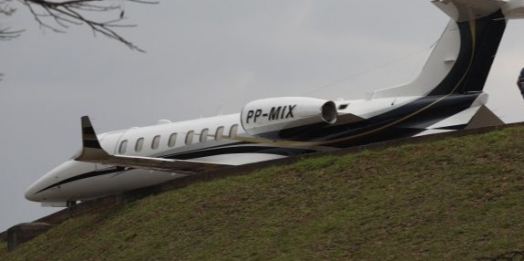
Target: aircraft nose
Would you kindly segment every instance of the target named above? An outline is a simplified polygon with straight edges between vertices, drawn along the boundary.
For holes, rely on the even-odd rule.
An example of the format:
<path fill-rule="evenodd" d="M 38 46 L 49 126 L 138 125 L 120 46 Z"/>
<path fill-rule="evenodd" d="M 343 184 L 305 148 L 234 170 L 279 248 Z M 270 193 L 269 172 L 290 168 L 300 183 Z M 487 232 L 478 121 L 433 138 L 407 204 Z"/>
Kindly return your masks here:
<path fill-rule="evenodd" d="M 70 195 L 66 195 L 60 187 L 64 180 L 69 179 L 74 176 L 83 173 L 87 173 L 96 169 L 94 164 L 74 161 L 74 159 L 63 163 L 53 169 L 29 186 L 24 195 L 28 201 L 43 202 L 63 201 L 68 200 Z"/>
<path fill-rule="evenodd" d="M 24 195 L 27 200 L 37 202 L 41 202 L 46 200 L 46 196 L 42 195 L 47 193 L 41 193 L 48 188 L 57 181 L 59 177 L 65 173 L 64 171 L 72 163 L 68 161 L 56 167 L 47 173 L 29 186 Z"/>
<path fill-rule="evenodd" d="M 42 177 L 29 186 L 26 191 L 24 195 L 25 198 L 30 201 L 38 202 L 42 202 L 44 199 L 42 195 L 41 196 L 39 192 L 45 188 L 45 183 L 49 183 L 47 181 L 49 176 L 52 175 L 52 171 L 50 171 Z"/>
<path fill-rule="evenodd" d="M 24 196 L 27 200 L 37 202 L 42 201 L 38 199 L 40 199 L 41 198 L 36 195 L 37 190 L 36 189 L 36 183 L 35 183 L 29 187 L 26 191 Z"/>

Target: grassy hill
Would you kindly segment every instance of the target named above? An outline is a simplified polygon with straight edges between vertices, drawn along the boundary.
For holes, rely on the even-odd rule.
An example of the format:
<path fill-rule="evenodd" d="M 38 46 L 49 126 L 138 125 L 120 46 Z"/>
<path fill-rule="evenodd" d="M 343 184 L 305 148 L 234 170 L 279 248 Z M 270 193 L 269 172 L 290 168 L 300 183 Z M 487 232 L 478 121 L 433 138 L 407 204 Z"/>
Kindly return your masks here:
<path fill-rule="evenodd" d="M 233 177 L 194 185 L 136 201 L 104 212 L 71 219 L 9 253 L 0 250 L 0 260 L 476 260 L 524 249 L 524 127 L 502 130 L 480 135 L 455 138 L 421 144 L 400 146 L 377 151 L 368 151 L 339 157 L 331 156 L 308 159 L 292 165 L 264 169 L 249 175 Z"/>

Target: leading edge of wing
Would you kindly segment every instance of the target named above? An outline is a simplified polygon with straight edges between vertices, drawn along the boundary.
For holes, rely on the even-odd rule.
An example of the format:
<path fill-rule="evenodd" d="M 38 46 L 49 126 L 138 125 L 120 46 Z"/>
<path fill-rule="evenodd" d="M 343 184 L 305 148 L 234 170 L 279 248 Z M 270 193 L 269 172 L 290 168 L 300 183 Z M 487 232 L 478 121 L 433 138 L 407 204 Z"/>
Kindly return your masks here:
<path fill-rule="evenodd" d="M 218 163 L 202 162 L 187 160 L 176 160 L 159 158 L 135 156 L 123 155 L 112 155 L 106 152 L 101 146 L 91 122 L 88 116 L 83 116 L 81 119 L 82 137 L 82 152 L 73 160 L 85 162 L 139 169 L 164 171 L 165 172 L 174 172 L 188 174 L 213 170 L 230 166 L 233 165 Z"/>

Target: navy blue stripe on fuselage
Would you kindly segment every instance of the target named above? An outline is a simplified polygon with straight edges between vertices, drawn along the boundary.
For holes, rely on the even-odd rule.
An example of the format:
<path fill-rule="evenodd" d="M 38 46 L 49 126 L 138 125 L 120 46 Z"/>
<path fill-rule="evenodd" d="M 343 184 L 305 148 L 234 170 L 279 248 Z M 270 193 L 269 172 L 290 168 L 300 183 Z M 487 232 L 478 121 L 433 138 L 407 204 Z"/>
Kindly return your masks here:
<path fill-rule="evenodd" d="M 363 121 L 338 125 L 318 124 L 286 129 L 273 132 L 265 133 L 262 136 L 269 139 L 281 139 L 299 141 L 317 142 L 321 145 L 337 147 L 346 147 L 364 144 L 396 138 L 408 137 L 424 131 L 428 127 L 435 123 L 462 111 L 469 108 L 481 93 L 473 93 L 469 94 L 461 94 L 445 96 L 426 96 L 392 110 Z"/>
<path fill-rule="evenodd" d="M 128 169 L 129 168 L 115 166 L 117 167 L 107 168 L 109 169 L 107 169 L 89 172 L 78 175 L 72 177 L 53 184 L 35 193 L 35 194 L 40 193 L 46 190 L 62 185 L 76 181 L 99 176 L 121 172 Z"/>
<path fill-rule="evenodd" d="M 255 153 L 271 154 L 275 155 L 288 156 L 294 156 L 309 153 L 315 152 L 315 150 L 304 148 L 284 147 L 264 146 L 253 144 L 255 145 L 231 146 L 227 147 L 209 148 L 194 151 L 179 153 L 168 155 L 162 156 L 162 158 L 174 159 L 187 160 L 218 155 L 227 154 Z"/>

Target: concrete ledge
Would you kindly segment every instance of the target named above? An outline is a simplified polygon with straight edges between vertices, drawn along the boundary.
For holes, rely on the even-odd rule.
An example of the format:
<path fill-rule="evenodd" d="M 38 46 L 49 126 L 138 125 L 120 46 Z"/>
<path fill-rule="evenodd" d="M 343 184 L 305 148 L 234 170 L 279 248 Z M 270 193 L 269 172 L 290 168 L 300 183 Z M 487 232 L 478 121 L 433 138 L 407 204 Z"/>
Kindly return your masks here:
<path fill-rule="evenodd" d="M 19 245 L 31 240 L 37 236 L 47 231 L 52 228 L 52 225 L 46 223 L 38 222 L 34 222 L 32 223 L 23 223 L 12 227 L 7 230 L 7 242 L 8 251 L 12 251 Z"/>
<path fill-rule="evenodd" d="M 3 231 L 5 232 L 1 232 L 0 235 L 0 241 L 5 242 L 7 242 L 7 231 Z"/>

